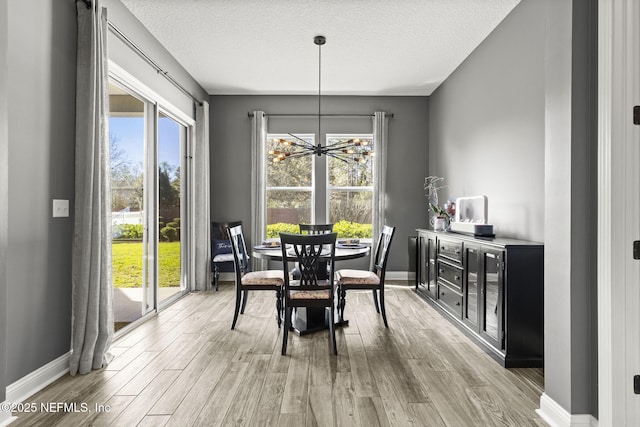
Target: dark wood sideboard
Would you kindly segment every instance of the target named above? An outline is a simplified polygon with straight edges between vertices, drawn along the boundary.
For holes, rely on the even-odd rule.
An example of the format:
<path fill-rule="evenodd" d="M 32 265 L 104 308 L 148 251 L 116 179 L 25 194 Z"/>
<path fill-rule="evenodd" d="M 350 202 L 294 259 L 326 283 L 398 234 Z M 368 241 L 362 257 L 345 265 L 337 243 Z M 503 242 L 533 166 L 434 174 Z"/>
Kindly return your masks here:
<path fill-rule="evenodd" d="M 477 237 L 454 233 L 417 229 L 417 259 L 416 292 L 422 296 L 505 367 L 543 367 L 543 339 L 544 245 L 537 243 L 513 239 Z"/>

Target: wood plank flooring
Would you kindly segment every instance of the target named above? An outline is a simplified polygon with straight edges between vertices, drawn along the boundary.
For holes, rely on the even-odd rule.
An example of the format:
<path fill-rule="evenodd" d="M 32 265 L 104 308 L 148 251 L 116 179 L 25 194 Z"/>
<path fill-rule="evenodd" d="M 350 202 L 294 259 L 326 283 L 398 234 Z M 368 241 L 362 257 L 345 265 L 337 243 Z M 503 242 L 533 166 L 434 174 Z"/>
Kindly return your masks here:
<path fill-rule="evenodd" d="M 27 400 L 25 404 L 35 403 L 38 409 L 32 413 L 13 413 L 19 418 L 11 426 L 261 426 L 545 426 L 536 413 L 543 390 L 542 369 L 504 369 L 418 296 L 408 282 L 394 282 L 386 287 L 388 330 L 374 309 L 370 292 L 348 292 L 345 316 L 350 320 L 350 326 L 336 329 L 338 356 L 331 356 L 327 330 L 302 337 L 289 333 L 288 355 L 280 356 L 282 335 L 275 320 L 275 295 L 270 292 L 252 292 L 244 315 L 240 315 L 235 331 L 230 330 L 234 301 L 233 284 L 221 282 L 220 290 L 190 294 L 153 318 L 115 341 L 112 348 L 115 358 L 108 367 L 82 376 L 64 377 Z M 57 412 L 39 410 L 41 403 L 68 403 Z"/>

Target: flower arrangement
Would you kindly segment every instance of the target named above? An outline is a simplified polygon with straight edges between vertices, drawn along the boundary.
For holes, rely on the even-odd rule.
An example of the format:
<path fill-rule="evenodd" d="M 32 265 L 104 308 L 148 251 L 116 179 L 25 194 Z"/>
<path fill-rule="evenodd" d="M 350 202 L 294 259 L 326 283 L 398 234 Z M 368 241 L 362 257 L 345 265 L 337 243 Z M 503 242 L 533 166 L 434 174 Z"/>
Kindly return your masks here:
<path fill-rule="evenodd" d="M 438 190 L 446 186 L 440 185 L 444 179 L 443 177 L 431 176 L 425 177 L 424 186 L 425 194 L 427 197 L 428 202 L 431 210 L 437 218 L 449 218 L 449 215 L 447 211 L 439 205 L 438 196 Z"/>

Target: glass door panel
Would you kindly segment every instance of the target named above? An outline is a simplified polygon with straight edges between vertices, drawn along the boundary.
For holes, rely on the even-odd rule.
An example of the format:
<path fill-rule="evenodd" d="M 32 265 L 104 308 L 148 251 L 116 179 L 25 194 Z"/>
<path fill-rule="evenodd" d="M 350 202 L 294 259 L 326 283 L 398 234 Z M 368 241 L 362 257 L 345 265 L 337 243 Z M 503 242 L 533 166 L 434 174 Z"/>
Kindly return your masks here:
<path fill-rule="evenodd" d="M 418 267 L 419 274 L 416 281 L 416 290 L 426 290 L 428 279 L 428 265 L 427 261 L 428 253 L 427 254 L 428 248 L 427 244 L 428 238 L 424 234 L 419 233 L 417 237 L 417 241 L 419 257 L 418 264 L 419 262 L 419 269 Z"/>
<path fill-rule="evenodd" d="M 184 290 L 183 269 L 183 261 L 184 240 L 181 232 L 183 220 L 182 210 L 184 194 L 181 178 L 183 152 L 186 142 L 187 128 L 161 112 L 158 119 L 158 144 L 157 148 L 158 164 L 158 228 L 159 232 L 157 245 L 158 257 L 158 300 L 159 304 Z"/>
<path fill-rule="evenodd" d="M 466 283 L 464 296 L 465 296 L 463 317 L 464 321 L 472 327 L 474 331 L 477 331 L 479 313 L 478 312 L 478 297 L 480 273 L 478 255 L 478 250 L 465 244 L 466 276 Z"/>
<path fill-rule="evenodd" d="M 145 222 L 145 172 L 145 103 L 113 83 L 109 87 L 110 106 L 109 127 L 111 187 L 112 235 L 112 262 L 114 326 L 117 330 L 140 318 L 146 311 L 144 303 L 144 285 L 147 276 L 143 261 L 144 256 Z"/>
<path fill-rule="evenodd" d="M 428 272 L 427 282 L 427 286 L 428 292 L 433 299 L 437 299 L 437 276 L 436 263 L 437 249 L 436 238 L 429 237 L 427 242 L 428 246 L 427 272 Z"/>
<path fill-rule="evenodd" d="M 436 238 L 424 233 L 418 233 L 419 257 L 419 278 L 417 276 L 416 289 L 427 294 L 432 299 L 436 301 L 437 297 L 436 250 Z"/>
<path fill-rule="evenodd" d="M 502 276 L 501 265 L 503 254 L 500 252 L 491 252 L 486 250 L 482 252 L 483 288 L 482 311 L 483 317 L 481 333 L 500 348 L 502 348 L 502 285 Z"/>

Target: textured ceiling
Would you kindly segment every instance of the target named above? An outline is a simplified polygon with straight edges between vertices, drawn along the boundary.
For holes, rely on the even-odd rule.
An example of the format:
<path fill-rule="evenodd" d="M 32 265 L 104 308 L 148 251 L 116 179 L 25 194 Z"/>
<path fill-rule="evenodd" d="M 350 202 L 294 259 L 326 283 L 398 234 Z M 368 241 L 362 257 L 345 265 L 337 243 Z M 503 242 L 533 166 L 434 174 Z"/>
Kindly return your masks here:
<path fill-rule="evenodd" d="M 322 95 L 430 95 L 505 17 L 521 0 L 199 0 L 198 0 L 120 0 L 210 94 L 318 94 L 318 47 L 312 42 L 315 35 L 324 35 L 328 41 L 322 48 Z"/>

